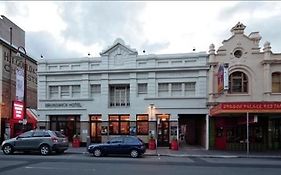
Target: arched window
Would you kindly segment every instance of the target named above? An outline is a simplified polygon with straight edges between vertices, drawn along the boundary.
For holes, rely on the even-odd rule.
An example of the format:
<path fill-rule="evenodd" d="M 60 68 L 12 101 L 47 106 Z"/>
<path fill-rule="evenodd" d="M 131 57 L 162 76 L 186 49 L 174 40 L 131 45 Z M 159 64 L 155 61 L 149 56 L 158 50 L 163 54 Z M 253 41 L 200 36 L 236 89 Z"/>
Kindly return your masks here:
<path fill-rule="evenodd" d="M 246 74 L 242 72 L 238 71 L 237 72 L 233 72 L 229 77 L 229 93 L 248 93 L 248 78 Z"/>
<path fill-rule="evenodd" d="M 281 93 L 281 73 L 279 72 L 276 72 L 272 73 L 272 93 Z"/>

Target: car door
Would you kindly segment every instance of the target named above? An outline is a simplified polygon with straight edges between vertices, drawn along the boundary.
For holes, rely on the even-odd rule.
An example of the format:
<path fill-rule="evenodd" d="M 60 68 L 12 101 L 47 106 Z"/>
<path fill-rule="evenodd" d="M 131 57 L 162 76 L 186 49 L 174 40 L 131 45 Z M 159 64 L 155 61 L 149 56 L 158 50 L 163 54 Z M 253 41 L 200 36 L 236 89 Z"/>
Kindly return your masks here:
<path fill-rule="evenodd" d="M 107 152 L 110 154 L 121 154 L 122 152 L 122 146 L 123 142 L 124 142 L 122 137 L 116 137 L 109 141 L 109 146 L 108 144 Z"/>
<path fill-rule="evenodd" d="M 24 133 L 23 133 L 18 136 L 17 136 L 16 140 L 14 144 L 14 148 L 17 150 L 26 150 L 31 149 L 32 145 L 31 146 L 33 131 L 29 131 Z"/>
<path fill-rule="evenodd" d="M 134 149 L 138 147 L 138 140 L 136 138 L 132 137 L 125 137 L 124 140 L 123 148 L 123 152 L 127 154 L 128 153 L 130 153 L 132 149 Z"/>
<path fill-rule="evenodd" d="M 30 140 L 30 144 L 33 149 L 38 149 L 42 142 L 43 144 L 44 142 L 45 137 L 45 133 L 46 131 L 41 130 L 38 130 L 34 131 L 34 132 L 32 136 L 32 139 Z"/>

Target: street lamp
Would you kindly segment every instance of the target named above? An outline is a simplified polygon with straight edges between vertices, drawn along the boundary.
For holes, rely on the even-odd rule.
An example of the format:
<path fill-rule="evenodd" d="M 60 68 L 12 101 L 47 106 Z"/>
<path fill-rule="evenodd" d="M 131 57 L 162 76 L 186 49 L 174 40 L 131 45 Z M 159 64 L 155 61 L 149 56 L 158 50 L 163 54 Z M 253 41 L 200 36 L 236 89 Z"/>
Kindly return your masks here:
<path fill-rule="evenodd" d="M 27 90 L 27 67 L 26 60 L 25 55 L 26 57 L 26 51 L 24 47 L 20 46 L 19 46 L 17 50 L 18 51 L 17 53 L 17 57 L 21 59 L 23 58 L 24 59 L 24 63 L 23 67 L 24 71 L 24 84 L 23 99 L 23 130 L 25 129 L 24 126 L 25 125 L 27 121 L 26 120 L 26 105 L 27 107 L 26 103 L 27 99 L 26 101 L 27 93 L 26 94 Z M 21 54 L 21 50 L 23 51 L 24 55 L 22 58 Z"/>

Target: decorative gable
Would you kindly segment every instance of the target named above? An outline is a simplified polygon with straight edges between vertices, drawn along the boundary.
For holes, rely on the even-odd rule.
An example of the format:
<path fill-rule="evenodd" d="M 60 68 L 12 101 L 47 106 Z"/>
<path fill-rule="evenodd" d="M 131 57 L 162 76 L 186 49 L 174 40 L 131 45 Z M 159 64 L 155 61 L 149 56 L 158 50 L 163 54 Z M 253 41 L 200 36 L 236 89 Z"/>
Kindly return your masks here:
<path fill-rule="evenodd" d="M 124 41 L 122 39 L 118 38 L 119 39 L 116 39 L 112 46 L 111 46 L 105 50 L 104 50 L 99 54 L 102 56 L 117 57 L 131 55 L 138 55 L 138 53 L 135 49 L 131 49 L 128 45 L 125 45 Z"/>
<path fill-rule="evenodd" d="M 234 34 L 243 34 L 244 33 L 244 29 L 247 27 L 245 25 L 239 22 L 231 29 L 231 32 Z"/>

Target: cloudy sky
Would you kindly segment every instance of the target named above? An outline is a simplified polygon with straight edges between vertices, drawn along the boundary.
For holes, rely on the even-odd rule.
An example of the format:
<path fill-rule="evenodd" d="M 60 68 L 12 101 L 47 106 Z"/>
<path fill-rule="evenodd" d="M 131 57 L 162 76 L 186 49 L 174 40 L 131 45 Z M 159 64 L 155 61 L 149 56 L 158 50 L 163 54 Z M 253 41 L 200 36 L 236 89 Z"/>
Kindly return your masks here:
<path fill-rule="evenodd" d="M 126 44 L 135 49 L 142 55 L 142 50 L 146 50 L 146 54 L 182 53 L 191 52 L 194 47 L 198 51 L 208 51 L 209 45 L 214 42 L 217 50 L 223 40 L 227 39 L 231 36 L 230 29 L 239 21 L 246 25 L 245 34 L 247 35 L 254 31 L 259 31 L 262 37 L 261 46 L 267 41 L 271 42 L 273 52 L 281 52 L 281 2 L 241 1 L 221 2 L 212 1 L 208 2 L 201 1 L 197 2 L 187 1 L 157 1 L 153 2 L 145 1 L 125 1 L 75 1 L 46 1 L 42 2 L 30 1 L 22 1 L 6 2 L 0 1 L 0 12 L 19 26 L 26 32 L 26 49 L 29 55 L 35 58 L 40 58 L 41 53 L 45 59 L 58 58 L 64 58 L 85 57 L 89 53 L 93 56 L 98 56 L 101 51 L 111 45 L 118 38 L 122 38 Z"/>

